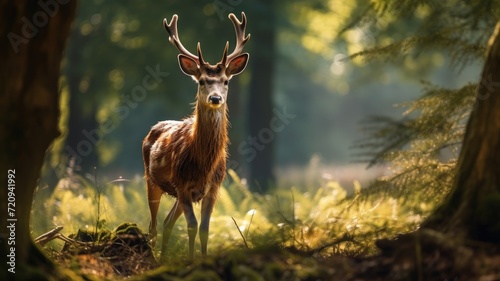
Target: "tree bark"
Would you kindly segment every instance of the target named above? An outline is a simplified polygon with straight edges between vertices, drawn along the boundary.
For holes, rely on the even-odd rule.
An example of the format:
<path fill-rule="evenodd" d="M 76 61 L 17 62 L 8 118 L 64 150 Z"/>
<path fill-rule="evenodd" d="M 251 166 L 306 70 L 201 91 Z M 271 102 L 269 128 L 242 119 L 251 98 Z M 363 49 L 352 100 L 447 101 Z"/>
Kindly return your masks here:
<path fill-rule="evenodd" d="M 11 252 L 15 252 L 15 274 L 1 280 L 24 279 L 19 277 L 28 274 L 24 268 L 45 264 L 46 273 L 51 271 L 51 266 L 32 241 L 30 235 L 30 215 L 33 196 L 44 158 L 45 152 L 51 143 L 58 135 L 59 98 L 58 89 L 60 66 L 64 48 L 76 10 L 76 1 L 17 1 L 1 0 L 0 5 L 4 22 L 0 29 L 0 61 L 0 103 L 1 107 L 0 114 L 0 142 L 3 150 L 0 157 L 0 171 L 2 178 L 0 219 L 2 224 L 1 234 L 8 233 L 1 237 L 1 255 L 5 259 Z M 11 274 L 5 268 L 7 262 L 2 262 L 2 274 Z M 12 185 L 8 186 L 8 175 L 12 175 Z M 14 226 L 7 230 L 6 224 Z M 7 201 L 15 204 L 7 205 Z"/>
<path fill-rule="evenodd" d="M 261 9 L 261 13 L 266 13 L 260 17 L 268 19 L 272 22 L 261 22 L 253 24 L 252 34 L 254 50 L 251 55 L 252 71 L 252 75 L 248 100 L 249 108 L 247 121 L 248 119 L 249 136 L 246 140 L 247 147 L 239 150 L 245 154 L 246 161 L 249 163 L 249 183 L 253 190 L 258 192 L 265 193 L 268 189 L 270 183 L 274 182 L 273 165 L 274 167 L 274 153 L 275 133 L 269 128 L 269 124 L 272 117 L 274 82 L 275 50 L 276 46 L 275 39 L 276 30 L 275 23 L 271 21 L 275 20 L 275 8 L 274 1 L 259 1 L 261 6 L 266 7 Z"/>
<path fill-rule="evenodd" d="M 477 98 L 474 107 L 467 125 L 462 148 L 457 166 L 457 173 L 453 191 L 446 202 L 433 214 L 423 226 L 436 229 L 466 238 L 489 242 L 500 242 L 500 175 L 499 171 L 500 163 L 500 22 L 498 22 L 488 44 L 487 56 L 476 94 Z"/>

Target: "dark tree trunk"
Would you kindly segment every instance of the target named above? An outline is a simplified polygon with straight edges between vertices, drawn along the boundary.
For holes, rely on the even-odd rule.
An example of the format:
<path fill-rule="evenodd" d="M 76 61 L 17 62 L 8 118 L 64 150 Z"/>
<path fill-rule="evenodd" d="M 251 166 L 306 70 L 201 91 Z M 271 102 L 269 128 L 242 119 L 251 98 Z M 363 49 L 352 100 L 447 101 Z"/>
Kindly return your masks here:
<path fill-rule="evenodd" d="M 481 241 L 500 242 L 500 23 L 499 21 L 489 42 L 487 56 L 476 95 L 477 99 L 466 128 L 464 140 L 457 167 L 457 174 L 453 191 L 448 199 L 423 226 L 455 234 L 465 238 L 470 238 Z"/>
<path fill-rule="evenodd" d="M 265 193 L 268 189 L 270 183 L 274 182 L 273 165 L 274 167 L 274 147 L 276 135 L 270 128 L 270 122 L 272 118 L 275 58 L 275 39 L 276 29 L 274 21 L 275 15 L 274 1 L 264 1 L 259 1 L 261 6 L 261 18 L 269 20 L 254 23 L 252 30 L 252 39 L 254 48 L 251 55 L 252 71 L 252 75 L 248 100 L 249 108 L 247 121 L 248 119 L 249 136 L 244 143 L 240 150 L 249 164 L 249 183 L 254 191 Z"/>
<path fill-rule="evenodd" d="M 33 195 L 44 159 L 45 152 L 51 143 L 58 135 L 59 98 L 58 87 L 61 60 L 64 48 L 76 10 L 76 1 L 16 1 L 0 0 L 3 24 L 0 28 L 0 96 L 0 118 L 2 122 L 0 128 L 0 140 L 2 151 L 0 161 L 0 173 L 2 173 L 1 204 L 0 216 L 3 234 L 7 230 L 6 223 L 12 226 L 7 236 L 16 237 L 12 240 L 1 237 L 1 254 L 4 260 L 11 252 L 12 246 L 15 251 L 15 274 L 1 280 L 23 279 L 22 276 L 30 273 L 24 269 L 34 266 L 46 265 L 38 274 L 43 274 L 44 270 L 50 270 L 50 265 L 32 241 L 30 235 L 30 214 Z M 7 190 L 8 174 L 12 178 L 15 188 Z M 2 274 L 11 274 L 5 268 L 7 262 L 2 262 Z M 14 202 L 15 197 L 15 205 L 7 205 L 7 200 Z M 8 242 L 15 239 L 15 245 Z"/>

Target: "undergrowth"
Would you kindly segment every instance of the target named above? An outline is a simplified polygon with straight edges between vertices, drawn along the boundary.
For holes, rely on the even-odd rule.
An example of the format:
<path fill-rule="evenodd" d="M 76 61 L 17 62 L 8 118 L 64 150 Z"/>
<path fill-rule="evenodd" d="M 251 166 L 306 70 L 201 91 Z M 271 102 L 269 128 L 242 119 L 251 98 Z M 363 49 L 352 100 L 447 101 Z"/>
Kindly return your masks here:
<path fill-rule="evenodd" d="M 325 256 L 336 254 L 352 256 L 366 256 L 375 253 L 376 249 L 374 243 L 377 239 L 390 237 L 415 230 L 433 207 L 431 199 L 414 195 L 402 198 L 385 193 L 368 196 L 361 195 L 362 186 L 354 180 L 354 193 L 349 193 L 335 180 L 319 179 L 314 186 L 286 187 L 276 188 L 274 192 L 264 195 L 252 193 L 246 184 L 235 172 L 230 170 L 228 178 L 220 190 L 220 195 L 212 216 L 209 236 L 209 254 L 219 254 L 232 250 L 256 249 L 282 247 L 290 250 Z M 92 177 L 88 179 L 79 175 L 71 174 L 61 180 L 53 190 L 46 188 L 37 192 L 32 211 L 32 235 L 36 237 L 58 226 L 64 227 L 61 233 L 67 236 L 81 229 L 88 231 L 111 229 L 125 222 L 135 223 L 147 234 L 149 219 L 149 209 L 146 196 L 146 186 L 142 177 L 138 176 L 131 179 L 122 179 L 102 183 Z M 187 226 L 182 215 L 176 224 L 169 243 L 169 252 L 173 258 L 187 256 Z M 160 205 L 159 222 L 160 227 L 175 199 L 165 195 Z M 52 250 L 62 249 L 63 241 L 55 240 L 46 245 Z M 156 243 L 155 255 L 159 255 L 160 243 Z M 200 204 L 195 204 L 196 215 L 200 213 Z M 157 240 L 161 242 L 161 229 Z M 200 253 L 198 244 L 195 249 Z"/>

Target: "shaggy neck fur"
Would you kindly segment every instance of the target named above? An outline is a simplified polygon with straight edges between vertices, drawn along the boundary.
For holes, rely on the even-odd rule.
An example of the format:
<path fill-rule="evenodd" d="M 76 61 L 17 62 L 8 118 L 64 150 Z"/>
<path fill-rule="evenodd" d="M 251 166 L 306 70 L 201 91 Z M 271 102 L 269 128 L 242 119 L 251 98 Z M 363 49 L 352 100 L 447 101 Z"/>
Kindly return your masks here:
<path fill-rule="evenodd" d="M 196 159 L 201 163 L 205 163 L 210 166 L 222 157 L 226 158 L 226 150 L 228 142 L 227 129 L 227 107 L 224 103 L 220 108 L 214 109 L 200 105 L 197 102 L 195 109 L 193 129 L 193 140 L 195 155 L 200 159 Z"/>

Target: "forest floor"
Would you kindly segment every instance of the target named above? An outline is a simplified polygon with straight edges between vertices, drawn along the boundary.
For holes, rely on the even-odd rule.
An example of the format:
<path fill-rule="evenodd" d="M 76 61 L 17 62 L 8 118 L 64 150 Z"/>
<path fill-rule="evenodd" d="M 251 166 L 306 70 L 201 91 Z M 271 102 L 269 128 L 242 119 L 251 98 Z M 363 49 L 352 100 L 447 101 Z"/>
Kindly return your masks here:
<path fill-rule="evenodd" d="M 67 242 L 61 251 L 48 252 L 57 263 L 77 271 L 89 280 L 102 279 L 118 280 L 122 279 L 143 280 L 337 280 L 341 281 L 382 280 L 419 280 L 461 281 L 465 280 L 486 281 L 500 280 L 500 245 L 483 244 L 471 242 L 459 242 L 450 237 L 431 230 L 422 230 L 412 234 L 401 236 L 394 240 L 379 240 L 377 244 L 380 250 L 378 255 L 367 257 L 352 257 L 336 254 L 328 254 L 328 247 L 320 250 L 303 251 L 292 248 L 271 247 L 256 249 L 236 250 L 224 253 L 213 253 L 204 258 L 198 257 L 194 261 L 178 260 L 170 260 L 163 267 L 156 259 L 145 235 L 133 224 L 124 224 L 112 233 L 99 233 L 99 243 L 89 242 L 96 239 L 91 234 L 82 232 L 69 237 L 72 243 Z"/>

